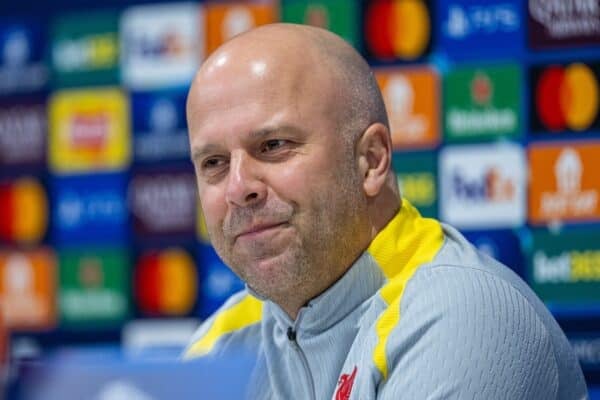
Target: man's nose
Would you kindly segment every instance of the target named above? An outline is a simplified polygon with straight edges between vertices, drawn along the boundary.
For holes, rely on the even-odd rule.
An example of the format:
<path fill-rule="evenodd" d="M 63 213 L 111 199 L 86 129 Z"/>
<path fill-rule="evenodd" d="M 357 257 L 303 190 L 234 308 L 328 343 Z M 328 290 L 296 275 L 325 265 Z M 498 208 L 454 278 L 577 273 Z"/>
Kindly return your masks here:
<path fill-rule="evenodd" d="M 230 169 L 226 191 L 226 198 L 227 202 L 243 207 L 251 206 L 260 202 L 266 197 L 267 191 L 267 187 L 260 177 L 257 164 L 255 160 L 245 154 L 238 154 L 230 158 Z"/>

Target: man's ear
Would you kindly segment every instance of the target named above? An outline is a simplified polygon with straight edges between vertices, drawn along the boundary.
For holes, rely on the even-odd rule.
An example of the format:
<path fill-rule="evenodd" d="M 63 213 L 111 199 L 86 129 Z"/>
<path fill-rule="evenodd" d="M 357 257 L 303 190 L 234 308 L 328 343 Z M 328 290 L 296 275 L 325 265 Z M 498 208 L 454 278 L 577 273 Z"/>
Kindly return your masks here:
<path fill-rule="evenodd" d="M 357 153 L 359 170 L 363 179 L 363 188 L 367 197 L 374 197 L 378 195 L 385 182 L 391 167 L 391 162 L 392 146 L 390 134 L 388 128 L 384 125 L 380 123 L 374 123 L 368 127 L 358 141 L 357 146 Z"/>

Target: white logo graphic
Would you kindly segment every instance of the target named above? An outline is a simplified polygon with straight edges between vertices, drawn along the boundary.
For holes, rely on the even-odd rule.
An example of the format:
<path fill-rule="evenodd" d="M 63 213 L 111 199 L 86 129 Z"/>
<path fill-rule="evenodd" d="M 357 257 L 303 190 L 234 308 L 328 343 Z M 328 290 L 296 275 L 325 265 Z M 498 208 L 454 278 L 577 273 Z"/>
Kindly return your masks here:
<path fill-rule="evenodd" d="M 448 21 L 447 25 L 448 35 L 454 38 L 461 39 L 468 35 L 470 30 L 469 21 L 463 9 L 459 6 L 454 5 L 449 8 Z"/>
<path fill-rule="evenodd" d="M 125 11 L 121 19 L 120 29 L 121 35 L 121 68 L 124 84 L 133 89 L 140 90 L 156 89 L 168 87 L 178 87 L 189 85 L 204 56 L 204 20 L 202 10 L 197 4 L 182 3 L 163 5 L 147 5 L 132 7 Z"/>
<path fill-rule="evenodd" d="M 534 281 L 539 284 L 548 283 L 567 283 L 571 281 L 571 258 L 568 252 L 564 252 L 557 256 L 547 256 L 543 251 L 536 251 L 533 258 L 533 274 Z"/>
<path fill-rule="evenodd" d="M 400 136 L 402 141 L 419 140 L 426 132 L 428 128 L 428 121 L 422 116 L 413 114 L 415 92 L 410 82 L 403 74 L 391 77 L 384 90 L 384 95 L 390 118 L 390 123 L 393 136 Z"/>
<path fill-rule="evenodd" d="M 480 145 L 446 147 L 440 154 L 439 172 L 441 189 L 440 198 L 440 210 L 442 219 L 461 228 L 507 228 L 521 225 L 525 218 L 525 177 L 526 165 L 523 150 L 520 146 L 508 144 Z"/>
<path fill-rule="evenodd" d="M 14 253 L 7 258 L 3 274 L 4 281 L 3 312 L 6 319 L 10 324 L 28 323 L 32 321 L 38 321 L 44 317 L 45 313 L 44 301 L 33 291 L 34 281 L 33 267 L 27 257 L 20 253 Z"/>
<path fill-rule="evenodd" d="M 596 0 L 529 0 L 529 13 L 534 20 L 543 25 L 546 30 L 555 38 L 559 39 L 585 35 L 596 36 L 600 30 L 600 3 Z"/>
<path fill-rule="evenodd" d="M 252 15 L 247 8 L 239 6 L 240 7 L 235 7 L 228 11 L 224 19 L 222 27 L 222 36 L 224 40 L 227 40 L 250 29 L 254 26 L 254 20 Z"/>
<path fill-rule="evenodd" d="M 597 206 L 598 196 L 598 192 L 594 190 L 581 191 L 581 182 L 584 171 L 582 163 L 578 153 L 573 149 L 567 147 L 562 151 L 555 164 L 554 171 L 558 192 L 543 192 L 541 199 L 541 214 L 547 217 L 559 218 L 565 215 L 582 216 L 593 215 Z"/>
<path fill-rule="evenodd" d="M 445 27 L 446 34 L 453 39 L 463 39 L 468 36 L 486 34 L 494 34 L 504 32 L 516 32 L 519 28 L 520 22 L 518 12 L 515 6 L 509 4 L 475 5 L 463 8 L 461 5 L 455 4 L 449 6 L 448 11 L 448 18 Z"/>
<path fill-rule="evenodd" d="M 7 65 L 11 67 L 21 66 L 26 63 L 30 55 L 30 49 L 28 40 L 24 32 L 20 31 L 15 31 L 5 41 L 3 52 L 3 57 Z"/>
<path fill-rule="evenodd" d="M 150 113 L 150 124 L 151 130 L 163 133 L 168 133 L 173 131 L 177 126 L 178 119 L 177 116 L 177 111 L 173 103 L 167 99 L 159 99 L 153 106 Z"/>

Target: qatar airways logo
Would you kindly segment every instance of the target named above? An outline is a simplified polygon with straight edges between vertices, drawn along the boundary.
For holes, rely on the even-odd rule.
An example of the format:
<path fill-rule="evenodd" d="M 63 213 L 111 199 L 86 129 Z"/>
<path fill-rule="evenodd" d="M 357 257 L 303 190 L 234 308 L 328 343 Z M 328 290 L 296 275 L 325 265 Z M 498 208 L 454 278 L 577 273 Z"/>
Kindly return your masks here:
<path fill-rule="evenodd" d="M 442 219 L 461 228 L 506 228 L 518 226 L 524 222 L 526 205 L 525 200 L 525 177 L 527 169 L 523 148 L 514 144 L 455 146 L 446 147 L 441 153 L 439 166 L 440 170 L 440 212 Z"/>

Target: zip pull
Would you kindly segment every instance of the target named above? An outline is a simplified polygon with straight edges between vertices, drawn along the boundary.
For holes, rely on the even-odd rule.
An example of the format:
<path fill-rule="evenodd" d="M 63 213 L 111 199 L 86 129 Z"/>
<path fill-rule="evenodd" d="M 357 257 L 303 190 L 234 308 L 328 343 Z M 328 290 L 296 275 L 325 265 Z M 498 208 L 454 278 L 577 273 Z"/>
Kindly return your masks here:
<path fill-rule="evenodd" d="M 288 339 L 291 341 L 295 342 L 296 340 L 296 332 L 292 327 L 288 327 L 287 334 Z"/>

